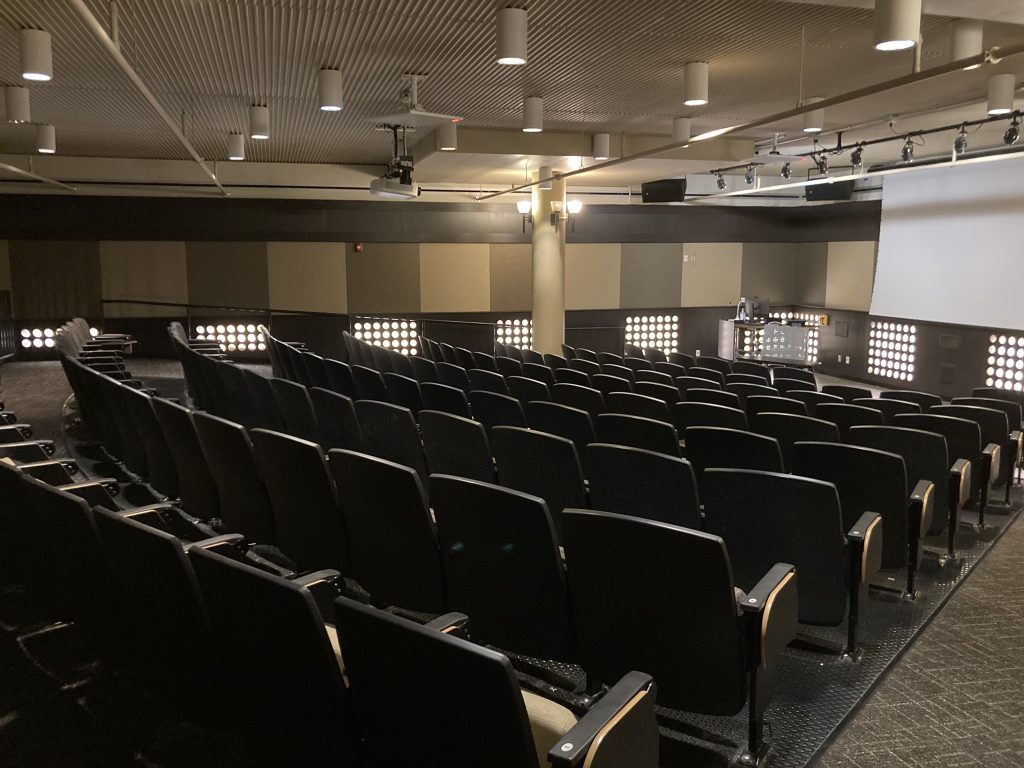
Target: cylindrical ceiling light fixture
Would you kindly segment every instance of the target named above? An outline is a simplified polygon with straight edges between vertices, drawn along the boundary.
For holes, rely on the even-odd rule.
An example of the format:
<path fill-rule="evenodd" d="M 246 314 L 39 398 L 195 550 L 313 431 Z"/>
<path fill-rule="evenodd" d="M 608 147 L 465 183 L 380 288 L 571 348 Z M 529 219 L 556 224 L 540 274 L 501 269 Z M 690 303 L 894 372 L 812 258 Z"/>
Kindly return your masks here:
<path fill-rule="evenodd" d="M 497 63 L 504 65 L 523 65 L 527 63 L 527 39 L 528 27 L 527 10 L 519 8 L 503 8 L 498 11 L 496 22 L 497 54 Z"/>
<path fill-rule="evenodd" d="M 595 160 L 607 160 L 610 156 L 610 133 L 595 133 L 592 138 L 592 155 Z"/>
<path fill-rule="evenodd" d="M 240 161 L 245 159 L 245 144 L 243 134 L 239 133 L 233 133 L 228 135 L 228 160 Z"/>
<path fill-rule="evenodd" d="M 702 106 L 707 104 L 709 100 L 709 62 L 687 62 L 684 68 L 685 106 Z"/>
<path fill-rule="evenodd" d="M 342 78 L 341 71 L 334 69 L 320 69 L 318 73 L 318 85 L 319 105 L 320 111 L 333 112 L 341 111 L 343 107 Z"/>
<path fill-rule="evenodd" d="M 673 118 L 672 129 L 673 142 L 677 143 L 682 142 L 689 142 L 691 135 L 691 123 L 690 118 L 682 117 Z"/>
<path fill-rule="evenodd" d="M 825 112 L 824 108 L 813 110 L 804 114 L 804 123 L 803 132 L 808 133 L 817 133 L 823 130 Z M 819 102 L 823 100 L 822 97 L 808 97 L 804 103 L 805 105 Z"/>
<path fill-rule="evenodd" d="M 1009 114 L 1014 109 L 1014 96 L 1016 85 L 1016 76 L 1011 73 L 992 75 L 988 81 L 988 115 L 995 115 Z"/>
<path fill-rule="evenodd" d="M 29 89 L 21 86 L 5 86 L 5 97 L 6 119 L 8 123 L 26 123 L 31 122 Z"/>
<path fill-rule="evenodd" d="M 874 39 L 876 49 L 882 51 L 892 51 L 910 48 L 919 42 L 922 7 L 922 0 L 875 0 L 875 16 Z"/>
<path fill-rule="evenodd" d="M 524 98 L 523 107 L 523 131 L 528 133 L 539 132 L 543 131 L 543 99 L 540 97 L 533 96 Z"/>
<path fill-rule="evenodd" d="M 270 138 L 270 118 L 269 107 L 265 106 L 254 105 L 249 107 L 249 120 L 250 138 L 256 140 L 266 140 Z"/>
<path fill-rule="evenodd" d="M 439 124 L 437 131 L 436 138 L 437 149 L 444 151 L 454 151 L 458 148 L 457 137 L 457 122 L 452 121 Z"/>
<path fill-rule="evenodd" d="M 48 81 L 52 79 L 53 73 L 51 37 L 50 33 L 41 30 L 29 29 L 21 29 L 20 36 L 22 76 L 25 80 L 38 81 Z"/>
<path fill-rule="evenodd" d="M 974 19 L 955 19 L 952 24 L 951 45 L 951 61 L 957 61 L 979 55 L 983 52 L 983 21 Z M 975 64 L 964 68 L 965 70 L 976 69 L 982 65 Z"/>
<path fill-rule="evenodd" d="M 41 124 L 36 126 L 36 141 L 37 151 L 42 154 L 54 154 L 56 151 L 56 138 L 55 127 L 52 125 Z"/>
<path fill-rule="evenodd" d="M 547 179 L 547 181 L 541 181 L 538 185 L 538 189 L 543 190 L 552 190 L 552 181 L 550 180 L 553 174 L 552 168 L 549 166 L 540 166 L 538 173 L 538 180 L 542 180 Z"/>

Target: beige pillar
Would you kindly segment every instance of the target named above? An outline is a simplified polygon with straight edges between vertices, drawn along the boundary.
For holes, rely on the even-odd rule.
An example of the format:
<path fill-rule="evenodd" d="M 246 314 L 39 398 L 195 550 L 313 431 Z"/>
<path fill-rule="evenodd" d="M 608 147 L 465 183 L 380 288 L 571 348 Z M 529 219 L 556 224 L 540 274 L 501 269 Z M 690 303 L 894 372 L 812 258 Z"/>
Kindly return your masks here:
<path fill-rule="evenodd" d="M 532 189 L 532 205 L 533 217 L 532 240 L 533 295 L 532 312 L 533 348 L 540 353 L 561 354 L 561 345 L 564 340 L 565 311 L 564 292 L 565 258 L 565 221 L 552 222 L 552 201 L 556 202 L 564 216 L 565 204 L 565 181 L 556 180 L 551 183 L 551 190 L 544 190 L 535 185 Z"/>

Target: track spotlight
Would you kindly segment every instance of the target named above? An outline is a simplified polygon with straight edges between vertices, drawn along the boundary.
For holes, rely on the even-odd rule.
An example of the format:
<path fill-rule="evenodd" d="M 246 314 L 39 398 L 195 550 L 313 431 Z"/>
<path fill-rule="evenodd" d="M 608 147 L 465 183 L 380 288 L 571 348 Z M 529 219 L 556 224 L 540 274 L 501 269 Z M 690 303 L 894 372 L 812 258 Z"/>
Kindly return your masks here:
<path fill-rule="evenodd" d="M 503 8 L 498 11 L 496 22 L 497 54 L 497 63 L 504 65 L 523 65 L 527 63 L 527 41 L 528 21 L 527 10 L 519 8 Z"/>
<path fill-rule="evenodd" d="M 744 179 L 747 184 L 752 186 L 756 179 L 756 174 L 754 166 L 752 165 L 748 165 L 744 176 Z"/>
<path fill-rule="evenodd" d="M 440 124 L 437 129 L 436 138 L 437 149 L 444 151 L 455 151 L 458 147 L 457 127 L 458 123 L 454 121 L 449 121 Z"/>
<path fill-rule="evenodd" d="M 855 167 L 859 167 L 863 165 L 863 145 L 858 145 L 851 153 L 850 158 L 851 164 Z"/>
<path fill-rule="evenodd" d="M 335 112 L 342 110 L 343 106 L 342 75 L 340 71 L 333 69 L 320 69 L 318 73 L 318 85 L 319 105 L 320 111 Z"/>
<path fill-rule="evenodd" d="M 42 154 L 54 154 L 56 151 L 56 138 L 55 127 L 51 125 L 40 124 L 36 126 L 36 139 L 37 151 Z"/>
<path fill-rule="evenodd" d="M 1015 116 L 1011 124 L 1004 133 L 1003 140 L 1006 145 L 1013 145 L 1020 139 L 1020 123 L 1019 118 Z"/>
<path fill-rule="evenodd" d="M 606 133 L 597 133 L 592 135 L 592 155 L 595 160 L 607 160 L 610 156 L 610 134 Z"/>
<path fill-rule="evenodd" d="M 540 97 L 532 96 L 524 98 L 523 107 L 523 127 L 521 131 L 531 133 L 543 131 L 543 99 Z"/>
<path fill-rule="evenodd" d="M 962 18 L 954 20 L 952 24 L 951 47 L 950 60 L 957 61 L 976 56 L 983 52 L 983 22 L 979 20 Z M 968 70 L 979 68 L 980 63 L 964 68 Z"/>
<path fill-rule="evenodd" d="M 266 140 L 270 138 L 270 117 L 269 108 L 265 106 L 254 105 L 249 107 L 249 118 L 250 138 L 257 140 Z"/>
<path fill-rule="evenodd" d="M 702 106 L 708 104 L 709 98 L 709 62 L 687 62 L 684 68 L 685 106 Z"/>
<path fill-rule="evenodd" d="M 727 187 L 727 183 L 722 173 L 718 173 L 717 178 L 717 185 L 718 189 L 724 191 Z"/>
<path fill-rule="evenodd" d="M 784 179 L 790 179 L 792 176 L 792 169 L 791 164 L 787 162 L 782 167 L 780 172 L 780 176 Z"/>
<path fill-rule="evenodd" d="M 822 131 L 824 123 L 824 119 L 825 109 L 816 109 L 804 114 L 804 126 L 803 131 L 806 133 L 818 133 Z M 822 101 L 822 97 L 811 97 L 805 100 L 804 104 L 812 104 Z"/>
<path fill-rule="evenodd" d="M 914 145 L 911 137 L 907 136 L 907 137 L 901 151 L 901 157 L 904 162 L 911 163 L 914 159 Z"/>
<path fill-rule="evenodd" d="M 4 90 L 5 96 L 6 120 L 10 123 L 26 123 L 31 122 L 30 105 L 30 93 L 28 88 L 21 86 L 6 86 Z"/>
<path fill-rule="evenodd" d="M 882 51 L 894 51 L 910 48 L 917 44 L 920 36 L 922 0 L 875 0 L 875 28 L 874 37 L 876 49 Z"/>
<path fill-rule="evenodd" d="M 672 123 L 672 134 L 674 143 L 685 142 L 689 142 L 691 135 L 691 123 L 690 118 L 682 117 L 675 117 Z"/>
<path fill-rule="evenodd" d="M 827 175 L 829 171 L 829 167 L 828 158 L 823 151 L 814 161 L 818 171 L 822 175 Z"/>
<path fill-rule="evenodd" d="M 1016 82 L 1015 75 L 1011 73 L 992 75 L 988 81 L 988 115 L 999 115 L 1008 114 L 1013 111 Z"/>
<path fill-rule="evenodd" d="M 244 135 L 240 133 L 233 133 L 228 135 L 228 159 L 234 161 L 240 161 L 245 159 Z"/>
<path fill-rule="evenodd" d="M 954 142 L 953 148 L 956 155 L 962 155 L 968 150 L 968 142 L 966 132 L 966 125 L 961 125 L 960 131 Z"/>
<path fill-rule="evenodd" d="M 22 75 L 24 79 L 34 81 L 48 81 L 52 79 L 53 73 L 51 36 L 48 32 L 32 29 L 22 29 L 20 34 Z"/>

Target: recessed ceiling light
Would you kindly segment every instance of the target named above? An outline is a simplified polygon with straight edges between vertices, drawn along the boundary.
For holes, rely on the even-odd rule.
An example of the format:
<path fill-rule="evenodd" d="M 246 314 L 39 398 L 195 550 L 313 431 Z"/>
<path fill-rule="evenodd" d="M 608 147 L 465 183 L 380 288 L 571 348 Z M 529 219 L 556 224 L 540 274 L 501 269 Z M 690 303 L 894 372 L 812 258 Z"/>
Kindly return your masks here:
<path fill-rule="evenodd" d="M 520 8 L 503 8 L 498 11 L 496 22 L 497 52 L 497 63 L 504 65 L 524 65 L 527 61 L 527 44 L 528 22 L 527 11 Z"/>
<path fill-rule="evenodd" d="M 894 51 L 910 48 L 917 44 L 920 37 L 920 31 L 922 0 L 875 0 L 875 49 L 882 51 Z"/>
<path fill-rule="evenodd" d="M 48 32 L 32 29 L 22 29 L 20 33 L 22 77 L 27 80 L 36 81 L 48 81 L 52 79 L 53 73 L 51 36 Z"/>

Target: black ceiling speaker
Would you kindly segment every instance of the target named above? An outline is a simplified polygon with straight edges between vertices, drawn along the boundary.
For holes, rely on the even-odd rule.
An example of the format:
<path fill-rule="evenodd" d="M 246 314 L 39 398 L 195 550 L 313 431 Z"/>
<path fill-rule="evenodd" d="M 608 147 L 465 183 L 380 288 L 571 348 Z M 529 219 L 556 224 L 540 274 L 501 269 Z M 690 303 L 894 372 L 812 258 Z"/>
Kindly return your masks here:
<path fill-rule="evenodd" d="M 805 187 L 805 199 L 809 201 L 845 201 L 850 200 L 854 189 L 854 180 L 827 183 L 823 183 L 811 185 Z"/>
<path fill-rule="evenodd" d="M 666 179 L 643 183 L 641 186 L 643 203 L 649 203 L 680 202 L 684 200 L 687 186 L 686 177 L 679 179 Z"/>

